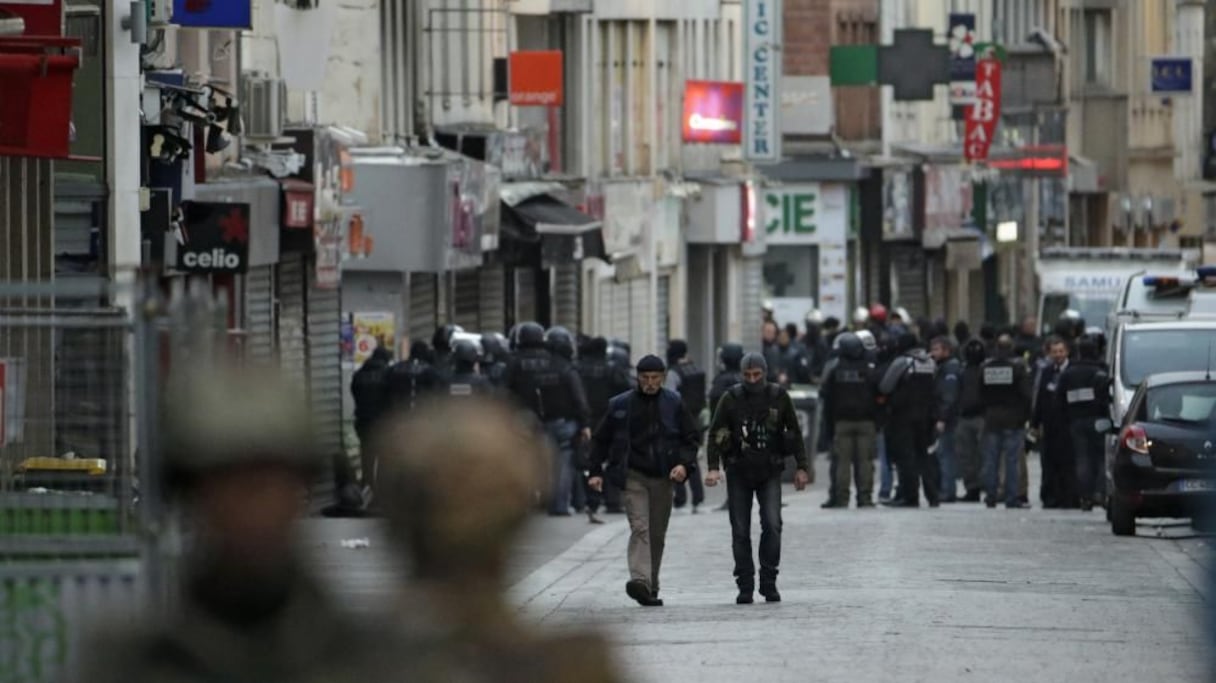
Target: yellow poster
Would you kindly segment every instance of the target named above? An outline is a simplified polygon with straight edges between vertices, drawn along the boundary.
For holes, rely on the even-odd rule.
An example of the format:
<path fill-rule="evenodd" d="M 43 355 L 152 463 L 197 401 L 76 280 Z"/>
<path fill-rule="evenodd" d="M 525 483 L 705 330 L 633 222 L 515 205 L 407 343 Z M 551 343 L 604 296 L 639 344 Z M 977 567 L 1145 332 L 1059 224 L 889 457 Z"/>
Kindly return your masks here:
<path fill-rule="evenodd" d="M 396 340 L 395 317 L 392 313 L 376 312 L 355 312 L 353 316 L 354 356 L 354 362 L 356 366 L 361 366 L 371 355 L 377 347 L 382 347 L 392 352 L 396 347 Z"/>

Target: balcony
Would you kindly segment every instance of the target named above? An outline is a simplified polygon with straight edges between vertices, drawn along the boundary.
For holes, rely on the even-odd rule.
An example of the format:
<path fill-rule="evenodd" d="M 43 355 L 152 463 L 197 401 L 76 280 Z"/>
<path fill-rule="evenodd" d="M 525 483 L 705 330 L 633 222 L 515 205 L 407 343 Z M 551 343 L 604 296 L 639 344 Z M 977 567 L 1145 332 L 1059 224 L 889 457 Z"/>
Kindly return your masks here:
<path fill-rule="evenodd" d="M 1171 159 L 1174 153 L 1173 140 L 1173 110 L 1166 98 L 1144 94 L 1131 96 L 1129 104 L 1129 151 L 1132 159 Z"/>

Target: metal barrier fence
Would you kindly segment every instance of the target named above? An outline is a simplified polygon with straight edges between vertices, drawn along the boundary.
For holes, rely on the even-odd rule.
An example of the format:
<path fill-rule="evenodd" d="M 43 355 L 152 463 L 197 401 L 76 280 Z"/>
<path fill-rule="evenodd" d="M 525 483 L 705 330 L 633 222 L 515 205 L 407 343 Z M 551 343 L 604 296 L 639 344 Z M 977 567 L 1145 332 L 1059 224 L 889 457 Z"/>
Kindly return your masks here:
<path fill-rule="evenodd" d="M 150 278 L 119 297 L 111 286 L 0 282 L 0 683 L 61 681 L 76 661 L 84 631 L 99 618 L 117 626 L 144 607 L 164 606 L 172 599 L 176 531 L 159 492 L 156 405 L 167 367 L 172 363 L 188 363 L 224 350 L 225 296 L 198 282 L 189 291 L 179 282 L 170 297 L 161 296 L 158 278 Z M 115 298 L 130 301 L 135 314 L 107 303 Z"/>

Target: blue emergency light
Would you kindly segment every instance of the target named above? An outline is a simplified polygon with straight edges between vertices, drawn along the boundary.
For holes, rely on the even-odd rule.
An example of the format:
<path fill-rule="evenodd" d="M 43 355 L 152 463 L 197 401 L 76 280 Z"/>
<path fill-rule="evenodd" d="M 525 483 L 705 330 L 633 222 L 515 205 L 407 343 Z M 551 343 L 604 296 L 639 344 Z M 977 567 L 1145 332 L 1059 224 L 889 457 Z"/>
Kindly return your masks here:
<path fill-rule="evenodd" d="M 1178 277 L 1156 276 L 1145 276 L 1143 279 L 1143 284 L 1148 287 L 1175 287 L 1180 286 L 1181 283 Z"/>
<path fill-rule="evenodd" d="M 1216 265 L 1205 265 L 1203 266 L 1199 266 L 1196 270 L 1197 274 L 1200 279 L 1216 278 Z"/>

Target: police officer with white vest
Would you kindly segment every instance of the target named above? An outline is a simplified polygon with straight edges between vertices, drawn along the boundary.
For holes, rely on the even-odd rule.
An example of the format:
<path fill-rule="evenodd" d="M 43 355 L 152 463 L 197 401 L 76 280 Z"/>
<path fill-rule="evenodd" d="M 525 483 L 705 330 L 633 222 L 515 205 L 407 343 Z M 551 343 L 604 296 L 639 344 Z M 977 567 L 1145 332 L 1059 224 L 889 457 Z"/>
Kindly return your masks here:
<path fill-rule="evenodd" d="M 1104 449 L 1105 436 L 1111 425 L 1109 414 L 1110 399 L 1109 392 L 1110 379 L 1108 367 L 1101 359 L 1100 341 L 1094 336 L 1088 333 L 1079 339 L 1077 344 L 1078 360 L 1068 365 L 1059 378 L 1057 392 L 1069 425 L 1076 465 L 1079 503 L 1083 511 L 1092 510 L 1094 503 L 1102 500 Z"/>
<path fill-rule="evenodd" d="M 1025 439 L 1025 424 L 1029 413 L 1032 389 L 1028 371 L 1024 363 L 1015 354 L 1015 347 L 1011 335 L 1000 335 L 995 344 L 994 356 L 982 364 L 982 398 L 985 406 L 983 448 L 987 495 L 986 504 L 988 508 L 996 507 L 1000 476 L 1001 463 L 1004 463 L 1005 480 L 1004 485 L 1007 508 L 1023 508 L 1018 496 L 1018 462 Z"/>
<path fill-rule="evenodd" d="M 900 497 L 886 504 L 895 507 L 919 508 L 919 491 L 922 485 L 929 507 L 938 507 L 940 503 L 939 495 L 940 473 L 935 458 L 930 457 L 928 451 L 931 441 L 936 373 L 936 363 L 920 345 L 915 335 L 905 332 L 896 340 L 895 351 L 898 355 L 892 360 L 879 386 L 879 393 L 885 397 L 889 415 L 885 430 L 888 455 L 898 470 Z"/>

